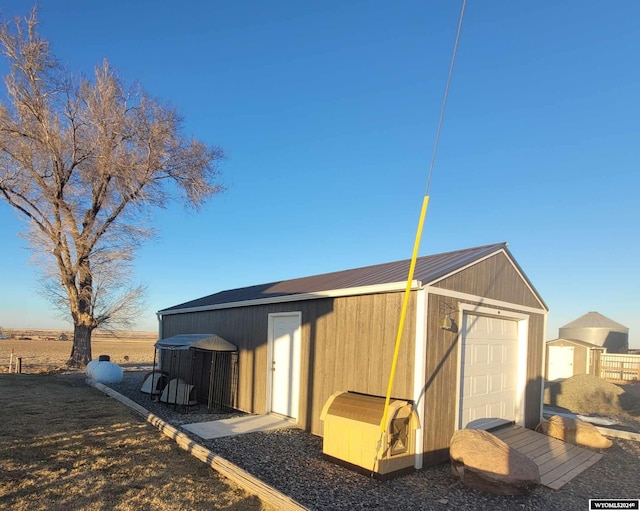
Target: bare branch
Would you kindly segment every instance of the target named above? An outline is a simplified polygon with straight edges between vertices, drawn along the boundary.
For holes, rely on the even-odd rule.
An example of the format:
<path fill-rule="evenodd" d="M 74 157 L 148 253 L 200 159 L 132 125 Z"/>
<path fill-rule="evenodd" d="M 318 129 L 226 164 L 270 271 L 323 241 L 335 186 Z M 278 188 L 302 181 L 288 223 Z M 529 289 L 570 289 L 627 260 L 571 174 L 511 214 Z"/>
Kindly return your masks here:
<path fill-rule="evenodd" d="M 183 135 L 181 119 L 174 108 L 151 97 L 137 84 L 127 87 L 107 61 L 96 67 L 93 78 L 80 78 L 68 73 L 51 53 L 49 43 L 37 33 L 37 13 L 34 9 L 29 16 L 0 26 L 0 48 L 10 68 L 5 80 L 8 101 L 0 103 L 0 196 L 28 221 L 26 234 L 35 258 L 44 271 L 43 288 L 51 303 L 73 319 L 78 337 L 87 340 L 86 345 L 74 344 L 73 360 L 82 365 L 90 354 L 90 332 L 99 325 L 128 325 L 137 316 L 144 287 L 131 285 L 131 263 L 140 244 L 154 233 L 149 224 L 149 211 L 175 200 L 197 209 L 210 197 L 221 192 L 218 165 L 224 156 L 222 151 Z"/>

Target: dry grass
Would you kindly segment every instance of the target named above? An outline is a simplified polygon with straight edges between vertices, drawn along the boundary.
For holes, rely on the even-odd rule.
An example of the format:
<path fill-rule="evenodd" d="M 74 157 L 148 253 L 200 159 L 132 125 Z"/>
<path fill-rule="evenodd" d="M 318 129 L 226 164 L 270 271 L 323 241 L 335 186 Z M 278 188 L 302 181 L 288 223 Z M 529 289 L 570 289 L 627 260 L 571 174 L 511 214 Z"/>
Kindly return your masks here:
<path fill-rule="evenodd" d="M 72 342 L 52 340 L 57 338 L 61 331 L 34 330 L 26 331 L 4 331 L 9 333 L 15 338 L 11 339 L 0 340 L 0 372 L 8 372 L 9 363 L 12 351 L 15 357 L 21 357 L 23 372 L 29 374 L 57 371 L 64 368 L 71 352 Z M 92 347 L 93 359 L 103 354 L 109 355 L 112 361 L 124 367 L 130 367 L 149 365 L 153 363 L 154 355 L 154 344 L 157 339 L 157 334 L 150 332 L 127 332 L 120 334 L 117 338 L 104 332 L 97 331 L 92 338 Z M 20 340 L 19 337 L 30 337 L 30 340 Z"/>
<path fill-rule="evenodd" d="M 182 450 L 147 423 L 142 422 L 118 402 L 85 385 L 79 375 L 5 375 L 0 375 L 0 464 L 0 509 L 19 511 L 117 510 L 122 511 L 155 510 L 159 511 L 224 509 L 229 510 L 263 510 L 271 509 Z"/>

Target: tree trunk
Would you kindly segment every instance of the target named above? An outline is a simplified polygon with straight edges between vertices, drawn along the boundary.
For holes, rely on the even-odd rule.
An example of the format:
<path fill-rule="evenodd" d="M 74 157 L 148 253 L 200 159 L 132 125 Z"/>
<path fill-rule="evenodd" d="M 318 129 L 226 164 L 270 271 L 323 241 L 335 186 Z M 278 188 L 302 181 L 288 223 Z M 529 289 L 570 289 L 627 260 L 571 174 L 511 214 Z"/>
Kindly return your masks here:
<path fill-rule="evenodd" d="M 92 358 L 91 351 L 91 338 L 94 327 L 83 324 L 76 323 L 74 326 L 74 335 L 71 355 L 67 365 L 71 367 L 85 367 Z"/>
<path fill-rule="evenodd" d="M 83 248 L 78 256 L 78 261 L 77 276 L 78 280 L 77 294 L 72 295 L 76 298 L 75 303 L 71 303 L 71 312 L 74 319 L 74 338 L 71 356 L 67 364 L 72 367 L 85 367 L 92 358 L 91 349 L 91 343 L 92 331 L 96 328 L 97 324 L 92 313 L 92 305 L 94 296 L 93 279 L 89 258 L 85 255 L 88 251 L 84 245 L 76 243 Z"/>

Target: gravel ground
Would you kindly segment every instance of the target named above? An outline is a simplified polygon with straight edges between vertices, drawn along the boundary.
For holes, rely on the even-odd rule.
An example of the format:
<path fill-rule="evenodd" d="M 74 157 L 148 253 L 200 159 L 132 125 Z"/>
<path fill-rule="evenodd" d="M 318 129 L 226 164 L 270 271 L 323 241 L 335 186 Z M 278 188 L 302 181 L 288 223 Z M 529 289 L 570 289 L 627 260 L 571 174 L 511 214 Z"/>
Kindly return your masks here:
<path fill-rule="evenodd" d="M 452 474 L 448 463 L 425 469 L 384 483 L 329 462 L 322 457 L 322 438 L 297 429 L 287 429 L 209 440 L 204 440 L 185 431 L 198 442 L 313 510 L 499 510 L 588 510 L 588 498 L 640 498 L 640 442 L 615 439 L 613 448 L 603 452 L 605 457 L 557 491 L 540 486 L 525 497 L 503 497 L 486 494 L 465 487 Z M 127 371 L 122 383 L 109 385 L 115 390 L 135 401 L 174 426 L 241 415 L 237 413 L 206 413 L 206 407 L 180 414 L 170 407 L 151 401 L 149 396 L 139 391 L 144 373 Z M 637 427 L 639 423 L 631 418 L 627 423 Z"/>
<path fill-rule="evenodd" d="M 596 376 L 587 374 L 580 374 L 564 380 L 546 384 L 544 396 L 544 403 L 568 409 L 576 413 L 597 414 L 608 416 L 612 415 L 617 416 L 625 412 L 620 399 L 625 392 L 621 387 Z"/>

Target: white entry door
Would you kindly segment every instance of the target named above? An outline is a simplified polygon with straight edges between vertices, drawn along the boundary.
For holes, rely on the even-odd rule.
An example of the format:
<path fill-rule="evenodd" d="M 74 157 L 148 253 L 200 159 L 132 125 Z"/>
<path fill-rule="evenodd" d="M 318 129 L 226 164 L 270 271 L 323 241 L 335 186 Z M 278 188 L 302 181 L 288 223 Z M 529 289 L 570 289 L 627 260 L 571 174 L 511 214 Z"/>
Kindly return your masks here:
<path fill-rule="evenodd" d="M 563 378 L 571 378 L 574 374 L 574 347 L 570 346 L 549 346 L 548 357 L 549 362 L 547 379 L 551 381 Z"/>
<path fill-rule="evenodd" d="M 461 352 L 459 421 L 458 428 L 465 428 L 469 423 L 474 422 L 473 427 L 483 428 L 482 424 L 492 425 L 492 422 L 515 421 L 517 412 L 518 372 L 519 368 L 518 351 L 518 322 L 512 320 L 466 313 L 463 320 Z"/>
<path fill-rule="evenodd" d="M 268 411 L 296 419 L 298 418 L 298 414 L 300 391 L 300 365 L 301 343 L 301 312 L 269 314 L 268 359 Z"/>

